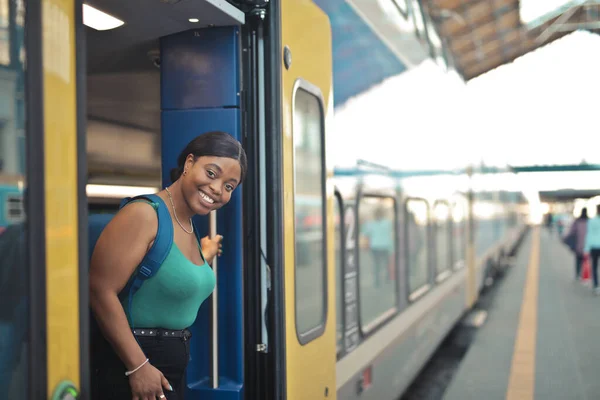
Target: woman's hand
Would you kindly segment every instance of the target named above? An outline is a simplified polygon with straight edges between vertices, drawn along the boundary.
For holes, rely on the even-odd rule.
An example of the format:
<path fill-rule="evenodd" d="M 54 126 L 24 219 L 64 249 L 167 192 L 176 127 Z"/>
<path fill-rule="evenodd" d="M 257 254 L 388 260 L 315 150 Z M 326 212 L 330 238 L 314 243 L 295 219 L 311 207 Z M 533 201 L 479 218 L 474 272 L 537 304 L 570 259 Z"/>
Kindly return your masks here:
<path fill-rule="evenodd" d="M 201 239 L 202 252 L 207 262 L 211 265 L 215 255 L 221 256 L 222 252 L 222 242 L 223 236 L 217 235 L 212 239 L 207 236 Z"/>
<path fill-rule="evenodd" d="M 164 391 L 172 391 L 172 388 L 168 381 L 161 372 L 149 363 L 146 363 L 143 367 L 129 376 L 129 381 L 132 391 L 132 396 L 133 400 L 146 400 L 165 399 Z"/>

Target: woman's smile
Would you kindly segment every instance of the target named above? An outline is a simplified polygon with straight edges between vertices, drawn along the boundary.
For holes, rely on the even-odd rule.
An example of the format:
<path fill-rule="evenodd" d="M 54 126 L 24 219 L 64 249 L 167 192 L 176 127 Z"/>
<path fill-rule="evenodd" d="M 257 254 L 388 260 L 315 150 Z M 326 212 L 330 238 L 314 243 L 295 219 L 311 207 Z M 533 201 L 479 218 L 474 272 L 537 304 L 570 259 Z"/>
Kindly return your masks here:
<path fill-rule="evenodd" d="M 208 195 L 203 191 L 202 190 L 198 190 L 200 200 L 206 207 L 211 208 L 214 204 L 216 201 L 214 198 Z"/>

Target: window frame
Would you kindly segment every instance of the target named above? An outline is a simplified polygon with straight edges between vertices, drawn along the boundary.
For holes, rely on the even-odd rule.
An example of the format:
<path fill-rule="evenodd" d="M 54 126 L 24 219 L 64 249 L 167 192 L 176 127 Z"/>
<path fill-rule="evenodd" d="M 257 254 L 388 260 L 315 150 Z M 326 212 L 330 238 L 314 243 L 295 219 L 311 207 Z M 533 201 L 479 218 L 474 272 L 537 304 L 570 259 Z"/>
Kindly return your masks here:
<path fill-rule="evenodd" d="M 297 78 L 292 91 L 292 107 L 291 111 L 292 133 L 292 164 L 293 194 L 294 236 L 294 309 L 295 328 L 297 339 L 301 345 L 305 345 L 319 337 L 325 332 L 328 313 L 328 281 L 327 277 L 328 269 L 327 257 L 328 253 L 327 238 L 327 197 L 326 193 L 327 177 L 325 153 L 325 110 L 324 99 L 320 89 L 315 85 L 302 78 Z M 296 170 L 297 172 L 294 122 L 296 118 L 296 97 L 299 90 L 302 90 L 311 95 L 318 101 L 320 112 L 320 132 L 321 188 L 321 196 L 322 204 L 321 211 L 322 221 L 321 221 L 323 237 L 322 242 L 322 260 L 323 300 L 322 305 L 323 313 L 321 322 L 304 332 L 299 331 L 298 326 L 298 307 L 299 303 L 298 299 L 297 258 L 298 254 L 297 249 L 296 201 Z"/>
<path fill-rule="evenodd" d="M 364 325 L 362 321 L 361 300 L 361 287 L 360 289 L 361 275 L 360 246 L 357 241 L 357 270 L 356 268 L 358 286 L 357 289 L 357 301 L 358 325 L 362 337 L 365 338 L 373 334 L 384 326 L 400 312 L 399 301 L 399 290 L 398 275 L 399 271 L 398 254 L 399 249 L 398 210 L 398 206 L 396 196 L 383 194 L 362 192 L 357 196 L 356 207 L 356 236 L 358 241 L 360 238 L 360 208 L 361 200 L 365 198 L 372 198 L 389 199 L 393 201 L 394 215 L 394 221 L 393 225 L 394 237 L 394 268 L 396 277 L 394 291 L 395 301 L 393 306 L 378 316 L 368 324 Z"/>
<path fill-rule="evenodd" d="M 405 270 L 406 276 L 407 296 L 407 300 L 409 304 L 413 303 L 429 292 L 432 286 L 431 283 L 432 278 L 430 265 L 431 263 L 431 256 L 429 251 L 431 239 L 430 235 L 431 223 L 431 208 L 429 203 L 425 198 L 417 197 L 407 197 L 404 202 L 404 232 L 405 260 L 406 266 Z M 425 229 L 425 245 L 427 277 L 426 283 L 411 291 L 410 272 L 409 227 L 408 221 L 410 212 L 408 206 L 411 201 L 418 201 L 423 203 L 426 205 L 427 215 Z"/>
<path fill-rule="evenodd" d="M 344 227 L 345 231 L 344 244 L 344 303 L 343 311 L 344 319 L 344 352 L 343 356 L 353 351 L 358 345 L 361 339 L 361 333 L 359 325 L 359 307 L 358 305 L 360 297 L 359 288 L 358 259 L 359 255 L 358 242 L 357 201 L 357 197 L 347 200 L 344 206 Z M 354 323 L 348 319 L 348 315 L 353 315 L 352 310 L 356 316 Z M 351 296 L 353 291 L 354 297 Z"/>
<path fill-rule="evenodd" d="M 339 241 L 340 249 L 340 262 L 341 294 L 340 292 L 342 306 L 338 311 L 337 306 L 337 298 L 338 294 L 336 290 L 336 357 L 338 361 L 345 353 L 345 332 L 346 320 L 345 309 L 346 301 L 345 297 L 346 292 L 345 275 L 346 270 L 345 265 L 346 265 L 345 254 L 345 236 L 346 232 L 345 221 L 345 214 L 344 201 L 339 191 L 336 189 L 334 192 L 334 210 L 336 206 L 336 203 L 339 208 L 340 224 L 340 243 Z M 339 312 L 341 314 L 342 336 L 342 342 L 339 348 L 337 346 L 338 341 L 337 322 L 337 316 Z M 333 234 L 334 238 L 334 241 L 337 241 L 335 237 L 335 227 Z M 337 279 L 338 271 L 334 271 Z M 333 214 L 335 216 L 335 210 Z M 335 252 L 335 246 L 334 248 L 334 254 Z"/>

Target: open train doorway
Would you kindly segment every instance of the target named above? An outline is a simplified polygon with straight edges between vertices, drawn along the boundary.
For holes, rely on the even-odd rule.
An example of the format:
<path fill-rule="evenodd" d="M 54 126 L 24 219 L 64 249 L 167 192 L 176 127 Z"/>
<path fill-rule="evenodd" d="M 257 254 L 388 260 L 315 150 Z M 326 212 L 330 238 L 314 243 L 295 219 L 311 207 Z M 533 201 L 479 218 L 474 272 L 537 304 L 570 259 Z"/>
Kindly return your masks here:
<path fill-rule="evenodd" d="M 89 221 L 95 214 L 115 214 L 123 197 L 156 193 L 171 184 L 168 171 L 173 167 L 177 155 L 192 138 L 205 132 L 217 130 L 225 131 L 241 141 L 241 72 L 240 25 L 244 23 L 245 14 L 227 2 L 200 1 L 92 0 L 83 4 L 86 50 L 86 149 L 87 169 L 86 190 Z M 216 230 L 228 231 L 223 246 L 232 250 L 219 259 L 229 267 L 218 273 L 217 289 L 231 294 L 217 298 L 215 292 L 203 303 L 195 323 L 189 328 L 194 339 L 190 343 L 191 360 L 187 369 L 185 395 L 188 399 L 219 395 L 206 393 L 214 390 L 242 397 L 243 370 L 241 363 L 243 354 L 242 297 L 242 262 L 241 243 L 242 199 L 238 190 L 216 219 Z M 203 216 L 195 225 L 201 236 L 208 234 L 208 220 Z M 231 327 L 217 331 L 215 325 Z M 215 311 L 214 302 L 218 302 L 218 315 Z"/>

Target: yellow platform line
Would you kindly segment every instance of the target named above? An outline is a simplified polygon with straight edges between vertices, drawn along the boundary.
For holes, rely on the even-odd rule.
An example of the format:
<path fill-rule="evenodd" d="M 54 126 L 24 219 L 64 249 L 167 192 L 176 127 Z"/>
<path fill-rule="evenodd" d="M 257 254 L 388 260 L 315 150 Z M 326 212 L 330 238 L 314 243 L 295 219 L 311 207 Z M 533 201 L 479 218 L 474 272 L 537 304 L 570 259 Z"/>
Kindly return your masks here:
<path fill-rule="evenodd" d="M 540 232 L 538 227 L 532 229 L 532 245 L 519 321 L 512 361 L 506 398 L 506 400 L 534 400 L 535 376 L 536 338 L 537 332 L 537 318 L 539 275 Z"/>

